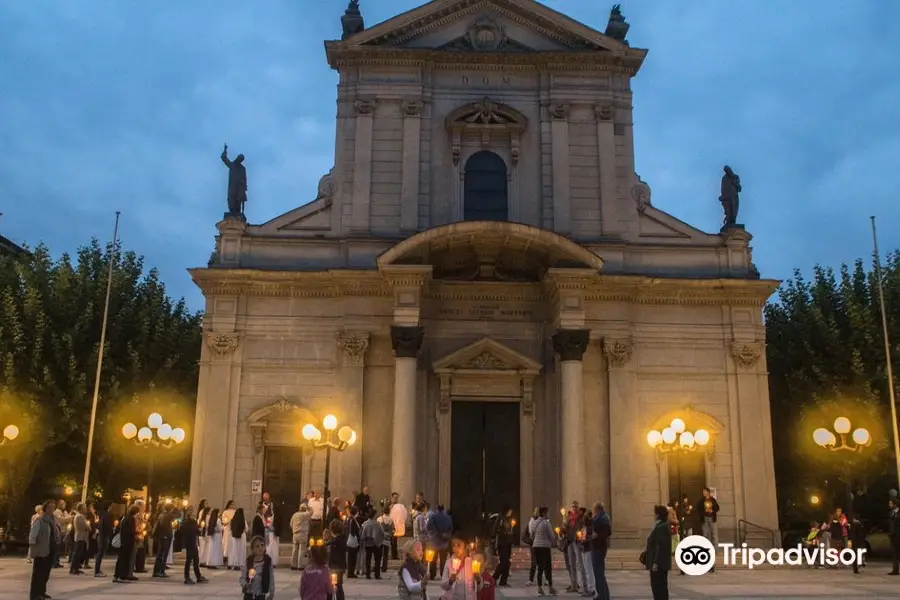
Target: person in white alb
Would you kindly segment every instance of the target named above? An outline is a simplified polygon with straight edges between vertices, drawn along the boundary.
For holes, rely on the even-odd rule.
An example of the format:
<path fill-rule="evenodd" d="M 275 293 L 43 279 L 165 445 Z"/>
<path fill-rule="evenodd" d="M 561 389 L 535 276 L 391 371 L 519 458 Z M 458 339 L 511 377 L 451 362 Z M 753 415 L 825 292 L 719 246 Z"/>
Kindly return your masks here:
<path fill-rule="evenodd" d="M 408 516 L 408 512 L 405 506 L 400 502 L 399 493 L 395 492 L 391 496 L 390 517 L 393 522 L 394 528 L 394 536 L 392 537 L 390 546 L 391 550 L 391 558 L 398 561 L 398 539 L 405 537 L 405 529 Z"/>
<path fill-rule="evenodd" d="M 324 500 L 319 494 L 317 490 L 313 490 L 307 502 L 311 514 L 309 530 L 309 535 L 311 538 L 318 539 L 323 537 L 324 529 L 323 523 L 324 513 Z"/>

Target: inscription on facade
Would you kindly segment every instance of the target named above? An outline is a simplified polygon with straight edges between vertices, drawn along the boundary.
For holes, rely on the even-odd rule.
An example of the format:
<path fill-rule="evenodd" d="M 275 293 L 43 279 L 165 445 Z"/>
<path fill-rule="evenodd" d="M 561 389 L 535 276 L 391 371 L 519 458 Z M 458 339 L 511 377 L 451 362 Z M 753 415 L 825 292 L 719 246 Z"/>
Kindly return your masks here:
<path fill-rule="evenodd" d="M 474 304 L 461 307 L 443 307 L 438 310 L 436 317 L 444 319 L 507 320 L 534 320 L 536 316 L 534 310 L 497 303 L 486 303 L 484 304 Z"/>
<path fill-rule="evenodd" d="M 461 75 L 461 85 L 475 87 L 489 87 L 493 88 L 502 87 L 514 87 L 518 82 L 510 75 L 501 74 L 481 75 L 471 75 Z"/>

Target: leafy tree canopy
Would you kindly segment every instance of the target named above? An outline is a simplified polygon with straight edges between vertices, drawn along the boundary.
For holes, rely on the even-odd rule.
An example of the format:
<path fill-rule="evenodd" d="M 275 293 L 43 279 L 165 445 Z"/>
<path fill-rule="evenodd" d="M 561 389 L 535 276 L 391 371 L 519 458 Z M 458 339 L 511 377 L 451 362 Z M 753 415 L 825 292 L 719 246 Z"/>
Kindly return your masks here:
<path fill-rule="evenodd" d="M 30 508 L 46 494 L 54 493 L 53 482 L 74 476 L 80 484 L 84 465 L 110 260 L 115 255 L 106 341 L 104 349 L 91 479 L 101 487 L 144 484 L 146 458 L 133 444 L 126 445 L 119 431 L 127 419 L 142 425 L 149 412 L 157 411 L 188 432 L 186 444 L 166 458 L 186 470 L 189 460 L 190 425 L 193 417 L 201 339 L 201 315 L 189 310 L 183 300 L 170 300 L 155 268 L 145 272 L 144 260 L 133 252 L 113 252 L 94 239 L 89 245 L 79 248 L 74 258 L 66 253 L 56 260 L 43 244 L 22 255 L 0 257 L 0 428 L 14 422 L 22 432 L 17 440 L 3 449 L 10 460 L 10 484 L 2 487 L 7 506 Z"/>

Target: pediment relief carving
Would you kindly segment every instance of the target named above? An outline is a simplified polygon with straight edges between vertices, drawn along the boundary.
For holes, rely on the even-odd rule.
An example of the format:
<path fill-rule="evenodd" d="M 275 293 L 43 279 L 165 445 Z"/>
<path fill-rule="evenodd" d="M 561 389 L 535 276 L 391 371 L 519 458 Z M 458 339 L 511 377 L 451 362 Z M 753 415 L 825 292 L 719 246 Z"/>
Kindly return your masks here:
<path fill-rule="evenodd" d="M 463 52 L 477 51 L 482 52 L 531 52 L 536 51 L 522 43 L 516 41 L 509 38 L 500 24 L 489 17 L 482 17 L 475 21 L 469 28 L 466 34 L 438 48 L 440 50 Z"/>
<path fill-rule="evenodd" d="M 463 106 L 450 113 L 446 119 L 446 126 L 452 131 L 463 129 L 481 129 L 487 127 L 495 129 L 504 129 L 518 131 L 524 131 L 528 123 L 527 118 L 520 112 L 513 108 L 491 100 L 488 96 L 480 100 Z"/>
<path fill-rule="evenodd" d="M 526 375 L 537 375 L 541 369 L 540 363 L 505 346 L 490 338 L 483 339 L 462 348 L 436 361 L 433 365 L 435 373 L 443 375 L 462 372 L 497 372 L 506 371 L 511 374 Z"/>
<path fill-rule="evenodd" d="M 253 411 L 247 418 L 247 423 L 252 427 L 263 427 L 271 423 L 283 423 L 318 422 L 309 407 L 300 402 L 282 396 L 276 400 Z"/>

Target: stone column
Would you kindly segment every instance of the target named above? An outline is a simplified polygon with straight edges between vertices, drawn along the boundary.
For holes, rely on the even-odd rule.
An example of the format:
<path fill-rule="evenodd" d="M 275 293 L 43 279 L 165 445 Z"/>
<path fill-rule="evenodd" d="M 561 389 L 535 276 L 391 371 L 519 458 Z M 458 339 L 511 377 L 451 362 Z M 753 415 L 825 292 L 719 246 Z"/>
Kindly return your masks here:
<path fill-rule="evenodd" d="M 400 220 L 400 229 L 402 233 L 414 233 L 418 226 L 420 140 L 421 118 L 423 104 L 421 100 L 402 101 L 401 107 L 403 118 L 402 163 L 402 174 Z"/>
<path fill-rule="evenodd" d="M 343 497 L 354 490 L 360 489 L 362 484 L 362 457 L 367 438 L 362 430 L 364 389 L 364 371 L 365 355 L 369 345 L 369 333 L 345 333 L 339 335 L 337 341 L 341 355 L 343 392 L 346 400 L 344 413 L 339 420 L 341 426 L 346 425 L 351 427 L 360 434 L 362 443 L 355 444 L 341 453 L 333 453 L 332 458 L 336 463 L 337 468 L 331 472 L 340 474 L 332 484 L 332 489 Z"/>
<path fill-rule="evenodd" d="M 584 329 L 573 330 L 561 329 L 552 338 L 554 350 L 559 354 L 561 367 L 561 457 L 562 503 L 567 506 L 573 500 L 585 503 L 585 455 L 583 373 L 582 359 L 589 340 L 589 331 Z"/>
<path fill-rule="evenodd" d="M 563 104 L 551 104 L 548 108 L 552 120 L 551 127 L 552 153 L 552 172 L 554 231 L 559 234 L 566 235 L 571 233 L 570 164 L 570 155 L 568 125 L 568 106 Z"/>
<path fill-rule="evenodd" d="M 394 406 L 391 469 L 391 492 L 398 492 L 402 498 L 411 498 L 415 496 L 416 450 L 416 407 L 417 357 L 423 340 L 424 332 L 422 327 L 395 326 L 391 327 L 392 344 L 395 354 Z"/>
<path fill-rule="evenodd" d="M 354 161 L 351 224 L 352 231 L 358 233 L 368 233 L 370 221 L 370 200 L 372 157 L 373 123 L 375 108 L 375 101 L 358 99 L 354 105 L 356 113 L 356 131 Z"/>
<path fill-rule="evenodd" d="M 632 542 L 639 538 L 638 524 L 642 523 L 640 488 L 640 482 L 634 475 L 640 471 L 637 456 L 638 444 L 643 442 L 644 438 L 638 419 L 638 404 L 634 394 L 634 373 L 630 363 L 633 352 L 633 340 L 629 337 L 612 338 L 608 337 L 603 340 L 603 351 L 608 369 L 609 400 L 610 484 L 611 495 L 609 509 L 618 524 L 614 531 L 614 537 Z"/>
<path fill-rule="evenodd" d="M 595 106 L 595 111 L 597 123 L 598 157 L 599 162 L 601 227 L 604 235 L 617 235 L 622 233 L 619 223 L 618 204 L 616 180 L 615 133 L 614 128 L 615 106 L 610 103 Z"/>
<path fill-rule="evenodd" d="M 533 376 L 522 376 L 522 396 L 520 410 L 520 501 L 519 514 L 523 517 L 530 514 L 534 507 L 534 439 L 535 419 L 533 383 Z M 519 519 L 527 523 L 526 518 Z"/>

